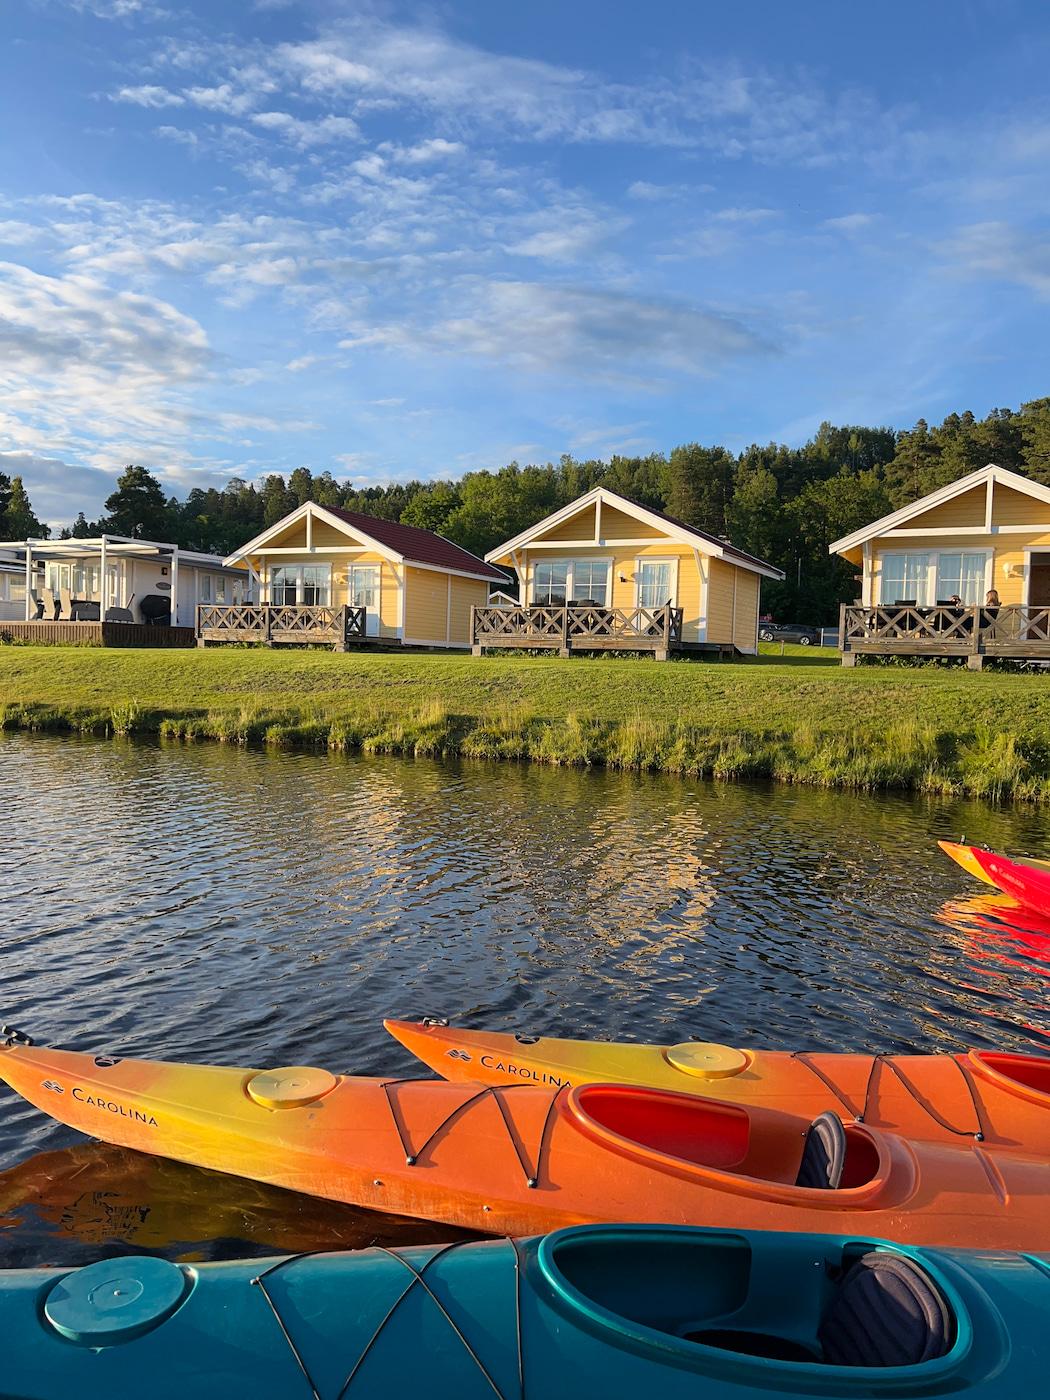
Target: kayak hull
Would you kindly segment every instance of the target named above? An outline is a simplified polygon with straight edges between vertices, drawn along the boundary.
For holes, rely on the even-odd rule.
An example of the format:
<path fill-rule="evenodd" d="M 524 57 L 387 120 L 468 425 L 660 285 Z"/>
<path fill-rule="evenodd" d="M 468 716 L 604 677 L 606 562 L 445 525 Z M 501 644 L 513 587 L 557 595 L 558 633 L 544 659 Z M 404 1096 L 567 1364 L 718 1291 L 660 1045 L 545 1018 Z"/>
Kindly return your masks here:
<path fill-rule="evenodd" d="M 565 1087 L 604 1082 L 619 1082 L 692 1093 L 724 1102 L 784 1109 L 812 1118 L 829 1109 L 882 1130 L 923 1141 L 953 1143 L 977 1136 L 990 1147 L 1050 1157 L 1050 1057 L 975 1051 L 958 1055 L 886 1056 L 734 1050 L 691 1043 L 675 1046 L 598 1042 L 469 1030 L 441 1023 L 386 1020 L 386 1029 L 417 1058 L 446 1079 Z M 717 1070 L 740 1065 L 731 1073 L 705 1073 L 708 1063 Z"/>
<path fill-rule="evenodd" d="M 839 1190 L 814 1190 L 795 1185 L 809 1118 L 771 1108 L 737 1106 L 699 1097 L 629 1086 L 513 1087 L 341 1077 L 302 1067 L 268 1072 L 129 1060 L 17 1045 L 0 1050 L 0 1076 L 31 1102 L 70 1126 L 110 1142 L 355 1205 L 497 1234 L 524 1235 L 578 1223 L 624 1221 L 884 1235 L 904 1242 L 1008 1248 L 1050 1248 L 1050 1162 L 967 1142 L 949 1145 L 913 1142 L 860 1125 L 848 1124 L 846 1164 Z"/>
<path fill-rule="evenodd" d="M 787 1394 L 971 1395 L 982 1400 L 1039 1392 L 1049 1357 L 1044 1321 L 1050 1301 L 1050 1261 L 1000 1252 L 915 1250 L 854 1237 L 744 1233 L 627 1226 L 586 1228 L 518 1242 L 500 1241 L 189 1266 L 143 1257 L 109 1260 L 82 1270 L 0 1271 L 0 1325 L 5 1335 L 4 1390 L 28 1400 L 129 1400 L 147 1393 L 155 1400 L 215 1400 L 239 1393 L 261 1400 L 350 1395 L 363 1400 L 418 1394 L 438 1400 L 576 1400 L 585 1394 L 627 1400 L 649 1393 L 665 1400 L 754 1400 Z M 918 1365 L 881 1368 L 829 1365 L 820 1361 L 819 1318 L 836 1276 L 871 1253 L 894 1256 L 923 1271 L 950 1309 L 953 1336 L 947 1353 Z M 703 1342 L 727 1318 L 737 1331 L 783 1336 L 812 1353 L 812 1359 L 771 1359 Z"/>

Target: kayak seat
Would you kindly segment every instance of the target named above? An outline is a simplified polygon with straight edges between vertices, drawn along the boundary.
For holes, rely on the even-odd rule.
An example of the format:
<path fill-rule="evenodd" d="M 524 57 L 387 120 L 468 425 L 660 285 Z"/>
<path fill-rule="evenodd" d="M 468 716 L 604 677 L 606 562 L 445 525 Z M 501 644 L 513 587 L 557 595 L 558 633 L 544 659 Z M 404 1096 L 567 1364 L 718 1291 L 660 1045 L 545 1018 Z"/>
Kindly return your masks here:
<path fill-rule="evenodd" d="M 928 1276 L 911 1260 L 901 1255 L 872 1253 L 863 1257 L 849 1270 L 822 1319 L 818 1334 L 825 1362 L 832 1365 L 882 1367 L 920 1364 L 944 1355 L 951 1345 L 951 1318 L 947 1304 Z"/>
<path fill-rule="evenodd" d="M 813 1350 L 797 1340 L 756 1331 L 713 1329 L 687 1333 L 687 1340 L 743 1355 L 788 1362 L 874 1368 L 918 1365 L 945 1355 L 953 1342 L 951 1316 L 944 1298 L 924 1272 L 910 1260 L 900 1255 L 869 1253 L 851 1266 L 822 1315 L 817 1332 L 819 1351 Z"/>
<path fill-rule="evenodd" d="M 802 1187 L 814 1189 L 837 1189 L 840 1184 L 845 1163 L 847 1146 L 845 1130 L 841 1120 L 835 1112 L 830 1110 L 823 1113 L 813 1121 L 806 1133 L 802 1157 L 795 1184 Z"/>

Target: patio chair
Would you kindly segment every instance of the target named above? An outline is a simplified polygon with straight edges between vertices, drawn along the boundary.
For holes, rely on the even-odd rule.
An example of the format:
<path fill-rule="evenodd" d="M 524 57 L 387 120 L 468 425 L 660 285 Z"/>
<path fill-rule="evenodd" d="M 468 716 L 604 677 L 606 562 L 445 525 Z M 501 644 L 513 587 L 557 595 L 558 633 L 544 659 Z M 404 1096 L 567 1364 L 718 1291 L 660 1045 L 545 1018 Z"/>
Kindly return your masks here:
<path fill-rule="evenodd" d="M 134 602 L 135 594 L 132 594 L 128 599 L 126 606 L 113 605 L 106 609 L 103 620 L 105 621 L 135 623 L 135 619 L 131 604 Z"/>
<path fill-rule="evenodd" d="M 59 590 L 60 604 L 61 604 L 59 616 L 67 620 L 73 620 L 73 605 L 70 590 L 62 585 Z"/>
<path fill-rule="evenodd" d="M 43 598 L 34 590 L 30 590 L 30 598 L 35 608 L 35 617 L 31 620 L 41 620 L 45 614 L 45 604 Z"/>
<path fill-rule="evenodd" d="M 52 590 L 47 587 L 42 587 L 40 593 L 44 603 L 44 607 L 43 620 L 57 620 L 60 614 L 60 608 Z"/>

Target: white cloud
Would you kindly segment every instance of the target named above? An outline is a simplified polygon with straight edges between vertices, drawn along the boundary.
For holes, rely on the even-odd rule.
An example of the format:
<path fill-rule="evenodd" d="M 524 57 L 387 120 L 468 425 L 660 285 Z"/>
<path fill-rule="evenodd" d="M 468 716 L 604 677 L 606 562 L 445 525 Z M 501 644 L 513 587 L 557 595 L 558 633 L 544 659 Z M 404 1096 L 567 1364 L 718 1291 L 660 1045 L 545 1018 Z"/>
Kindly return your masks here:
<path fill-rule="evenodd" d="M 981 276 L 1014 283 L 1032 291 L 1041 298 L 1050 300 L 1050 237 L 1044 232 L 1033 232 L 1015 227 L 1003 221 L 989 221 L 962 228 L 956 236 L 940 245 L 941 249 L 961 271 L 972 276 Z"/>
<path fill-rule="evenodd" d="M 466 149 L 463 143 L 458 141 L 450 141 L 443 138 L 430 138 L 408 147 L 401 146 L 391 143 L 384 143 L 381 149 L 389 153 L 394 160 L 400 163 L 413 165 L 428 164 L 432 162 L 461 155 Z"/>
<path fill-rule="evenodd" d="M 778 210 L 768 208 L 728 207 L 715 212 L 713 217 L 720 222 L 733 223 L 760 223 L 780 216 Z"/>
<path fill-rule="evenodd" d="M 249 113 L 259 100 L 259 95 L 251 91 L 236 90 L 228 81 L 214 86 L 197 86 L 185 89 L 184 97 L 199 107 L 231 116 L 239 117 Z"/>
<path fill-rule="evenodd" d="M 184 106 L 185 97 L 157 85 L 122 86 L 112 97 L 113 101 L 128 103 L 151 109 Z"/>
<path fill-rule="evenodd" d="M 455 312 L 422 324 L 402 322 L 364 327 L 340 343 L 341 348 L 355 349 L 376 346 L 407 352 L 455 353 L 491 363 L 507 363 L 532 372 L 565 374 L 566 370 L 579 377 L 652 386 L 662 371 L 693 376 L 713 374 L 741 356 L 769 353 L 770 341 L 749 327 L 745 319 L 684 304 L 574 286 L 531 282 L 467 280 L 452 289 Z"/>
<path fill-rule="evenodd" d="M 874 216 L 868 213 L 858 212 L 835 217 L 824 220 L 825 227 L 845 233 L 853 233 L 869 226 L 874 221 Z"/>
<path fill-rule="evenodd" d="M 316 120 L 304 120 L 282 111 L 267 111 L 254 114 L 251 119 L 255 126 L 275 133 L 301 149 L 354 139 L 361 133 L 358 123 L 349 117 L 330 114 Z"/>

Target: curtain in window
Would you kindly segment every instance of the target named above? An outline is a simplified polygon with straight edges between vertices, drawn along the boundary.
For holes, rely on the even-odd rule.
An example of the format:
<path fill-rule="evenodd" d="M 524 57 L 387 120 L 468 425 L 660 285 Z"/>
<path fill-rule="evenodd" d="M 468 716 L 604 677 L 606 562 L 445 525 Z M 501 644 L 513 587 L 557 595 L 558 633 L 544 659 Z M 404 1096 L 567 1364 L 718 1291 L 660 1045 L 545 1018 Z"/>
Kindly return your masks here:
<path fill-rule="evenodd" d="M 930 554 L 926 552 L 887 554 L 883 557 L 881 599 L 884 606 L 912 599 L 921 607 L 934 601 L 929 595 Z"/>
<path fill-rule="evenodd" d="M 650 609 L 662 607 L 672 601 L 672 565 L 668 562 L 647 561 L 639 564 L 637 575 L 638 606 Z"/>
<path fill-rule="evenodd" d="M 937 598 L 943 601 L 956 594 L 968 605 L 976 605 L 983 601 L 985 590 L 984 586 L 986 557 L 982 552 L 953 552 L 939 554 L 937 577 Z"/>

